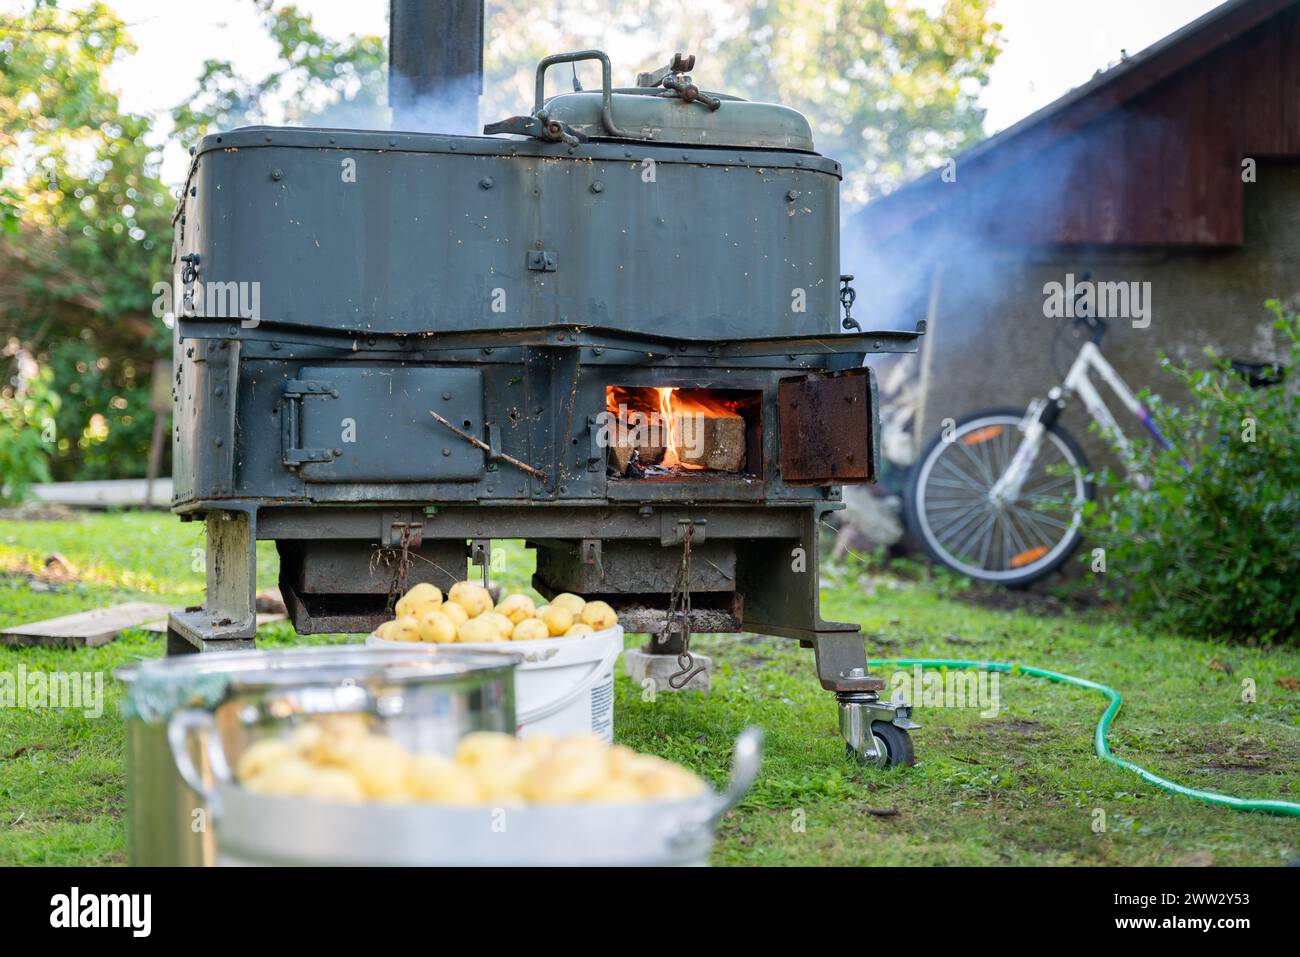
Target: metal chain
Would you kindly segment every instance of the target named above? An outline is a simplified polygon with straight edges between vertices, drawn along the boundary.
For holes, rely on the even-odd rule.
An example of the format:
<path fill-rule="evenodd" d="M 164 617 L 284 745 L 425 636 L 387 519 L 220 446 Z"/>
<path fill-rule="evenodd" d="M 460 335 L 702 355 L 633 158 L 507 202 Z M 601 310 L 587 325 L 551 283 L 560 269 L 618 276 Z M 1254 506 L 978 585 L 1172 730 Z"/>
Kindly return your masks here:
<path fill-rule="evenodd" d="M 840 275 L 842 285 L 839 296 L 844 313 L 842 324 L 843 328 L 861 331 L 861 326 L 851 315 L 851 310 L 856 298 L 856 291 L 850 284 L 854 277 L 850 275 Z"/>
<path fill-rule="evenodd" d="M 689 650 L 691 599 L 689 587 L 690 577 L 691 544 L 695 529 L 692 523 L 687 527 L 683 540 L 683 553 L 678 578 L 670 597 L 665 633 L 672 634 L 674 630 L 680 634 L 682 642 L 682 650 L 677 657 L 679 670 L 668 677 L 668 685 L 675 690 L 682 690 L 700 673 L 705 670 L 703 665 L 697 665 Z"/>
<path fill-rule="evenodd" d="M 391 618 L 395 612 L 395 604 L 407 590 L 409 572 L 413 563 L 409 551 L 411 528 L 405 523 L 401 528 L 399 547 L 400 551 L 393 579 L 390 585 L 385 608 L 385 615 Z"/>

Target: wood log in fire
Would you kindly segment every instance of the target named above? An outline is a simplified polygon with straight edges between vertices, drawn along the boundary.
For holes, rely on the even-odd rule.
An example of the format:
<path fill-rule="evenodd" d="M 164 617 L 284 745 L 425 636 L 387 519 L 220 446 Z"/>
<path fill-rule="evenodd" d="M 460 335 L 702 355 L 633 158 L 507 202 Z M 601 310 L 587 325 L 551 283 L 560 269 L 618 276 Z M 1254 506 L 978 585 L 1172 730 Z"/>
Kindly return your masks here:
<path fill-rule="evenodd" d="M 744 463 L 746 447 L 745 437 L 746 423 L 741 415 L 729 412 L 695 410 L 675 413 L 673 434 L 677 440 L 676 453 L 684 468 L 706 469 L 732 472 L 739 471 Z"/>

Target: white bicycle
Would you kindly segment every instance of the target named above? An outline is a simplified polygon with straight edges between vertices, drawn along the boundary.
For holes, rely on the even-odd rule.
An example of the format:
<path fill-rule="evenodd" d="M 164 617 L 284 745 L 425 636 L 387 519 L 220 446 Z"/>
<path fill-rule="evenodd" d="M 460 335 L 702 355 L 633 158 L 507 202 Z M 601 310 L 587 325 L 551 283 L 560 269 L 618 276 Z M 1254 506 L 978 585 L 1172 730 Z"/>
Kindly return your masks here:
<path fill-rule="evenodd" d="M 954 422 L 932 441 L 914 466 L 907 502 L 909 520 L 929 555 L 940 563 L 971 578 L 1012 586 L 1026 585 L 1051 573 L 1070 557 L 1079 544 L 1083 503 L 1095 496 L 1082 448 L 1057 421 L 1069 400 L 1077 395 L 1129 465 L 1129 443 L 1089 375 L 1095 372 L 1132 414 L 1150 430 L 1159 444 L 1168 445 L 1147 410 L 1099 350 L 1107 324 L 1095 316 L 1075 319 L 1087 335 L 1061 386 L 1051 389 L 1045 399 L 1033 399 L 1026 410 L 994 409 L 975 413 Z M 1132 472 L 1133 480 L 1144 483 L 1142 476 Z"/>

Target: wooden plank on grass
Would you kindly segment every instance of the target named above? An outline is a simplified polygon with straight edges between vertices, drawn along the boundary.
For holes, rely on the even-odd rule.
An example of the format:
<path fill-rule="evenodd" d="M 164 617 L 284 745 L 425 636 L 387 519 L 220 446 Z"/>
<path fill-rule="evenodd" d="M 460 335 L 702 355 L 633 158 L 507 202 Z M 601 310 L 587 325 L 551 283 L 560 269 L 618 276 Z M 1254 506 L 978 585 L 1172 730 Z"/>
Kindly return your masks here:
<path fill-rule="evenodd" d="M 288 614 L 274 613 L 258 613 L 256 617 L 258 629 L 266 624 L 282 621 L 288 618 Z M 141 630 L 159 634 L 165 634 L 167 630 L 167 619 L 163 618 L 140 625 Z"/>
<path fill-rule="evenodd" d="M 142 602 L 130 602 L 66 616 L 0 628 L 0 641 L 11 645 L 61 647 L 97 647 L 114 639 L 123 629 L 134 628 L 168 615 L 173 609 L 166 605 Z"/>

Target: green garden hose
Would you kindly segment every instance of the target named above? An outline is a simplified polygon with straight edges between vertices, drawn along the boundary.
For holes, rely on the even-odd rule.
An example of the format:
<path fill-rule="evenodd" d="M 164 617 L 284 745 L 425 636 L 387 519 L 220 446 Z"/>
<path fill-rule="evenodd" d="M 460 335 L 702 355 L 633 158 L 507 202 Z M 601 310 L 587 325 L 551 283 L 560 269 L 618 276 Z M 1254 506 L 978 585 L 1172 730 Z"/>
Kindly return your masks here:
<path fill-rule="evenodd" d="M 1189 787 L 1173 782 L 1133 763 L 1113 755 L 1107 741 L 1109 729 L 1122 704 L 1122 697 L 1118 691 L 1093 681 L 1026 665 L 997 662 L 928 658 L 890 658 L 870 660 L 869 665 L 875 669 L 884 666 L 962 669 L 1025 675 L 1095 691 L 1103 695 L 1109 702 L 1098 722 L 1095 733 L 1095 752 L 1105 761 L 1136 774 L 1148 783 L 1167 791 L 1211 804 L 1243 811 L 1253 811 L 1300 817 L 1300 803 L 1281 800 L 1267 800 L 1247 799 Z"/>

